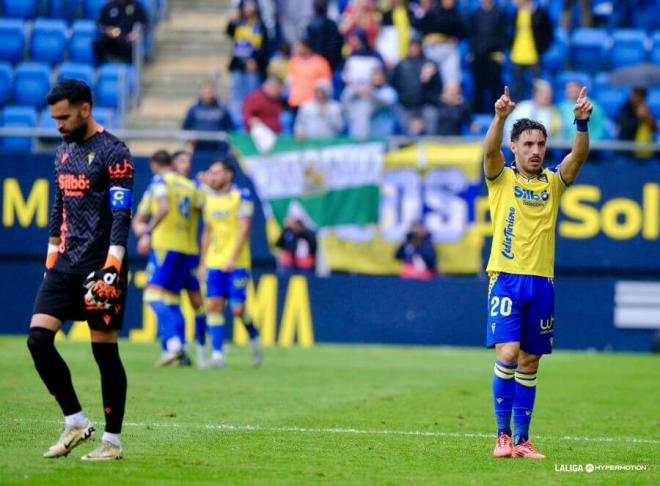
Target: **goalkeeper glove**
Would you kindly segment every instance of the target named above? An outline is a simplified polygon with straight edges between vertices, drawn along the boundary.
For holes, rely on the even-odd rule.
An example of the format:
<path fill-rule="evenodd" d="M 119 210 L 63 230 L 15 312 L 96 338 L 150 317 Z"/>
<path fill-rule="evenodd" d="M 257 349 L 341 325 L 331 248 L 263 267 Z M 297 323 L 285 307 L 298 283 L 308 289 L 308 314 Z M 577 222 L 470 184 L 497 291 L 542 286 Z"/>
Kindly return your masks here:
<path fill-rule="evenodd" d="M 90 273 L 83 284 L 84 287 L 87 291 L 84 298 L 88 309 L 109 309 L 114 305 L 119 302 L 122 292 L 119 286 L 120 277 L 119 272 L 120 262 L 115 258 L 109 257 L 105 264 L 104 268 Z"/>

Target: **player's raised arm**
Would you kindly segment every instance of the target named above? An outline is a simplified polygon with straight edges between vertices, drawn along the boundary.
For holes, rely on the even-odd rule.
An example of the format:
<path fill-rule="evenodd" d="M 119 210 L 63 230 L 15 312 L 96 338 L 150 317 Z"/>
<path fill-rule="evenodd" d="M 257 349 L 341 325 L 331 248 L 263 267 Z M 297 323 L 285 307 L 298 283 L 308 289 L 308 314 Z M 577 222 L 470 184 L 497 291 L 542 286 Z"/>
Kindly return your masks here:
<path fill-rule="evenodd" d="M 571 184 L 577 176 L 582 165 L 588 156 L 589 150 L 589 143 L 588 122 L 593 109 L 593 105 L 586 96 L 586 87 L 582 87 L 575 104 L 573 111 L 575 117 L 576 133 L 573 140 L 571 152 L 562 160 L 559 170 L 563 181 L 567 184 Z"/>
<path fill-rule="evenodd" d="M 495 102 L 495 115 L 490 125 L 484 140 L 483 146 L 484 152 L 484 170 L 485 176 L 489 179 L 494 179 L 501 173 L 504 167 L 504 157 L 501 148 L 503 137 L 503 132 L 506 119 L 515 108 L 515 104 L 510 98 L 508 86 L 505 86 L 503 95 Z"/>

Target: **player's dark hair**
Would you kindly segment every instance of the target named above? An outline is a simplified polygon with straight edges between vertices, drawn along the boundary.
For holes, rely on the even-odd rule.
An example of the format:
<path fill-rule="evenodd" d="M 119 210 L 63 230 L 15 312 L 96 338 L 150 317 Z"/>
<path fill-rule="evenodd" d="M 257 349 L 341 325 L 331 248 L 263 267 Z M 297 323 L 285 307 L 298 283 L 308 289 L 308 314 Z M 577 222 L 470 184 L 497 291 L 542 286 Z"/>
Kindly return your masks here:
<path fill-rule="evenodd" d="M 175 152 L 174 152 L 171 157 L 173 160 L 184 154 L 192 157 L 192 153 L 186 150 L 179 150 Z"/>
<path fill-rule="evenodd" d="M 150 160 L 151 161 L 162 167 L 171 165 L 172 161 L 172 158 L 169 153 L 165 150 L 158 150 L 151 155 Z"/>
<path fill-rule="evenodd" d="M 77 79 L 67 78 L 63 79 L 53 87 L 46 97 L 46 101 L 48 105 L 53 105 L 61 101 L 66 100 L 73 105 L 79 105 L 83 103 L 88 103 L 91 107 L 93 104 L 92 93 L 90 88 L 84 81 Z"/>
<path fill-rule="evenodd" d="M 223 169 L 230 171 L 234 175 L 236 171 L 234 165 L 231 160 L 227 159 L 223 159 L 216 162 L 220 163 L 223 167 Z"/>
<path fill-rule="evenodd" d="M 531 130 L 537 130 L 541 131 L 545 139 L 547 139 L 547 133 L 546 129 L 542 123 L 526 118 L 522 118 L 517 120 L 514 124 L 511 130 L 510 137 L 511 141 L 515 142 L 519 139 L 521 134 L 526 131 Z"/>

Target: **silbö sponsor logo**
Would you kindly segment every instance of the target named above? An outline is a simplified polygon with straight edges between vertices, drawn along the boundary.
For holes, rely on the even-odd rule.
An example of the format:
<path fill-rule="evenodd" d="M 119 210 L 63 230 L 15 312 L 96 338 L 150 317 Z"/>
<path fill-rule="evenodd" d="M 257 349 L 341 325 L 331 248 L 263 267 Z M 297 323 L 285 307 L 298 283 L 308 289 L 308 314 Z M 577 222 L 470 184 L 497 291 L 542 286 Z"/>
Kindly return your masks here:
<path fill-rule="evenodd" d="M 520 198 L 523 200 L 523 204 L 530 206 L 541 206 L 550 198 L 549 193 L 545 190 L 538 194 L 533 191 L 528 189 L 524 189 L 518 186 L 514 186 L 514 194 L 516 198 Z"/>
<path fill-rule="evenodd" d="M 514 255 L 512 249 L 513 238 L 516 236 L 513 232 L 513 229 L 515 221 L 515 208 L 510 206 L 508 216 L 506 222 L 506 226 L 503 231 L 504 237 L 503 244 L 502 242 L 503 249 L 501 253 L 504 257 L 510 260 L 514 259 Z"/>

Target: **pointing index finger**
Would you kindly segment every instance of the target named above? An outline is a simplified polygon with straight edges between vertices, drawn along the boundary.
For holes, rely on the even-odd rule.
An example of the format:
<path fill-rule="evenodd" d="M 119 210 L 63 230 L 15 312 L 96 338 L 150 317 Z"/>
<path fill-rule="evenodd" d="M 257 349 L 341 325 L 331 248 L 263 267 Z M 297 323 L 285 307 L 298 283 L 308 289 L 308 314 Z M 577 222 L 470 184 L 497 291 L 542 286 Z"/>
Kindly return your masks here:
<path fill-rule="evenodd" d="M 504 95 L 506 98 L 510 98 L 509 89 L 510 88 L 506 85 L 505 84 L 504 91 Z"/>
<path fill-rule="evenodd" d="M 587 92 L 586 86 L 583 86 L 580 91 L 579 95 L 578 96 L 578 101 L 586 96 L 586 90 Z"/>

